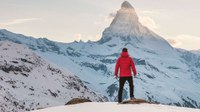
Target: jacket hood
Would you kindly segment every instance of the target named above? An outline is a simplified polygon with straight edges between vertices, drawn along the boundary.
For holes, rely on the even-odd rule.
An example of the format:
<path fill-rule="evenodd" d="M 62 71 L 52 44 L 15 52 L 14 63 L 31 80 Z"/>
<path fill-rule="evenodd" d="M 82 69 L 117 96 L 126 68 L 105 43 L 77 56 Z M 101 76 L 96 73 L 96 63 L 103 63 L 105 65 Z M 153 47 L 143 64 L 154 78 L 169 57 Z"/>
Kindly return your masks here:
<path fill-rule="evenodd" d="M 129 56 L 128 52 L 122 52 L 121 55 L 121 57 L 129 57 Z"/>

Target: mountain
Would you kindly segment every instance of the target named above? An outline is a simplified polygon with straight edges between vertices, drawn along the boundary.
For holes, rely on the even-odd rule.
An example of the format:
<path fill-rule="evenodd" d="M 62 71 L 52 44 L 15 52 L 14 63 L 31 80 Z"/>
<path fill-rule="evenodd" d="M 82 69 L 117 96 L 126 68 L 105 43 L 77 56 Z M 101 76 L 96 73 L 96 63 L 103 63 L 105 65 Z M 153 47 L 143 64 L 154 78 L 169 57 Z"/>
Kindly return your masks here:
<path fill-rule="evenodd" d="M 38 55 L 52 63 L 56 64 L 58 66 L 71 71 L 74 74 L 80 78 L 84 83 L 86 85 L 93 90 L 105 96 L 111 101 L 116 101 L 118 89 L 118 81 L 114 79 L 114 71 L 115 63 L 120 54 L 123 47 L 127 47 L 129 53 L 133 58 L 136 64 L 136 68 L 138 72 L 137 76 L 134 80 L 135 89 L 135 96 L 152 102 L 157 102 L 164 104 L 200 108 L 200 85 L 199 81 L 200 77 L 200 61 L 199 63 L 200 56 L 189 51 L 174 48 L 163 38 L 150 30 L 138 22 L 138 17 L 134 8 L 129 2 L 125 1 L 122 4 L 110 26 L 104 30 L 102 37 L 99 41 L 91 42 L 93 41 L 83 42 L 62 43 L 51 41 L 45 38 L 41 38 L 37 39 L 35 38 L 13 33 L 6 30 L 0 30 L 0 41 L 5 41 L 6 40 L 25 45 L 34 51 Z M 125 85 L 124 94 L 123 93 L 124 99 L 128 99 L 129 94 L 128 93 L 129 90 L 127 85 Z"/>
<path fill-rule="evenodd" d="M 114 102 L 98 102 L 100 103 L 94 102 L 90 102 L 92 103 L 83 103 L 74 105 L 66 106 L 51 107 L 51 108 L 44 109 L 33 111 L 31 112 L 64 112 L 68 111 L 73 112 L 80 112 L 80 109 L 83 112 L 103 112 L 124 112 L 122 111 L 129 112 L 134 112 L 132 111 L 141 112 L 200 112 L 200 110 L 196 109 L 180 107 L 168 106 L 164 105 L 150 104 L 118 104 Z M 94 107 L 92 108 L 87 108 L 89 107 Z"/>
<path fill-rule="evenodd" d="M 131 44 L 136 47 L 139 47 L 144 49 L 153 50 L 158 53 L 161 52 L 171 50 L 170 52 L 173 52 L 173 48 L 168 44 L 168 42 L 153 32 L 151 31 L 146 27 L 142 25 L 139 21 L 138 17 L 134 8 L 129 4 L 130 3 L 126 1 L 122 3 L 121 8 L 122 9 L 118 10 L 116 16 L 112 22 L 109 27 L 104 30 L 103 35 L 99 42 L 101 44 L 107 43 L 111 44 L 111 43 L 115 44 L 119 43 L 124 44 Z M 158 47 L 159 45 L 159 49 Z"/>
<path fill-rule="evenodd" d="M 200 55 L 200 50 L 193 50 L 190 52 Z"/>
<path fill-rule="evenodd" d="M 0 112 L 21 112 L 25 111 L 34 110 L 38 108 L 41 108 L 64 104 L 70 100 L 75 97 L 84 98 L 88 98 L 94 101 L 107 101 L 104 97 L 96 93 L 90 89 L 85 85 L 83 83 L 78 77 L 74 75 L 69 71 L 64 70 L 38 56 L 31 50 L 23 45 L 20 45 L 12 42 L 6 41 L 0 41 L 0 100 Z"/>

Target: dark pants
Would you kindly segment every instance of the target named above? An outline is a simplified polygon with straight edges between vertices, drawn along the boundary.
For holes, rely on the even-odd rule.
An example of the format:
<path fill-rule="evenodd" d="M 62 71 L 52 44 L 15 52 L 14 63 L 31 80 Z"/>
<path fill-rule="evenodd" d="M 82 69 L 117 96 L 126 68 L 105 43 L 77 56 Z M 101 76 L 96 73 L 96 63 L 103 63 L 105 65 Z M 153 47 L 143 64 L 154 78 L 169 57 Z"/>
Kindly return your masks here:
<path fill-rule="evenodd" d="M 127 80 L 129 84 L 130 92 L 130 96 L 131 98 L 134 97 L 133 91 L 134 89 L 133 81 L 132 76 L 128 77 L 120 77 L 119 81 L 119 85 L 118 98 L 118 102 L 122 102 L 122 94 L 124 85 L 126 81 Z"/>

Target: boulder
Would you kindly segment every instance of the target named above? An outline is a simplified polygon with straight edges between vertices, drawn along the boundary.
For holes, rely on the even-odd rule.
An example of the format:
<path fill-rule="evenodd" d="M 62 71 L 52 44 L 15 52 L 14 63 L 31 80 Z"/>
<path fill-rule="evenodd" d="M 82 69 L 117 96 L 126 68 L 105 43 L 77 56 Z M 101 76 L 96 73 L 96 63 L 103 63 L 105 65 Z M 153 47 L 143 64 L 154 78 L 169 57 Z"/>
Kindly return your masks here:
<path fill-rule="evenodd" d="M 92 101 L 88 99 L 75 98 L 71 100 L 64 105 L 66 105 L 77 104 L 87 102 L 92 102 Z"/>

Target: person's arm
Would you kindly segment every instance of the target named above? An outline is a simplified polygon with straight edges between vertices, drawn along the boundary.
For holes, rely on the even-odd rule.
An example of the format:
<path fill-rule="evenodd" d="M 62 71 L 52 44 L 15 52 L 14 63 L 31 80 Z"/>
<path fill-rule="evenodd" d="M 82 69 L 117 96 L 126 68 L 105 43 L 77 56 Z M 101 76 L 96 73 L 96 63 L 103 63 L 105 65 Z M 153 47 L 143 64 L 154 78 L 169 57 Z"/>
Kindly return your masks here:
<path fill-rule="evenodd" d="M 134 73 L 134 77 L 136 77 L 137 71 L 136 72 L 135 64 L 132 58 L 131 59 L 131 67 Z"/>
<path fill-rule="evenodd" d="M 118 76 L 118 72 L 120 65 L 120 57 L 117 61 L 115 68 L 115 74 L 114 72 L 116 79 Z"/>

